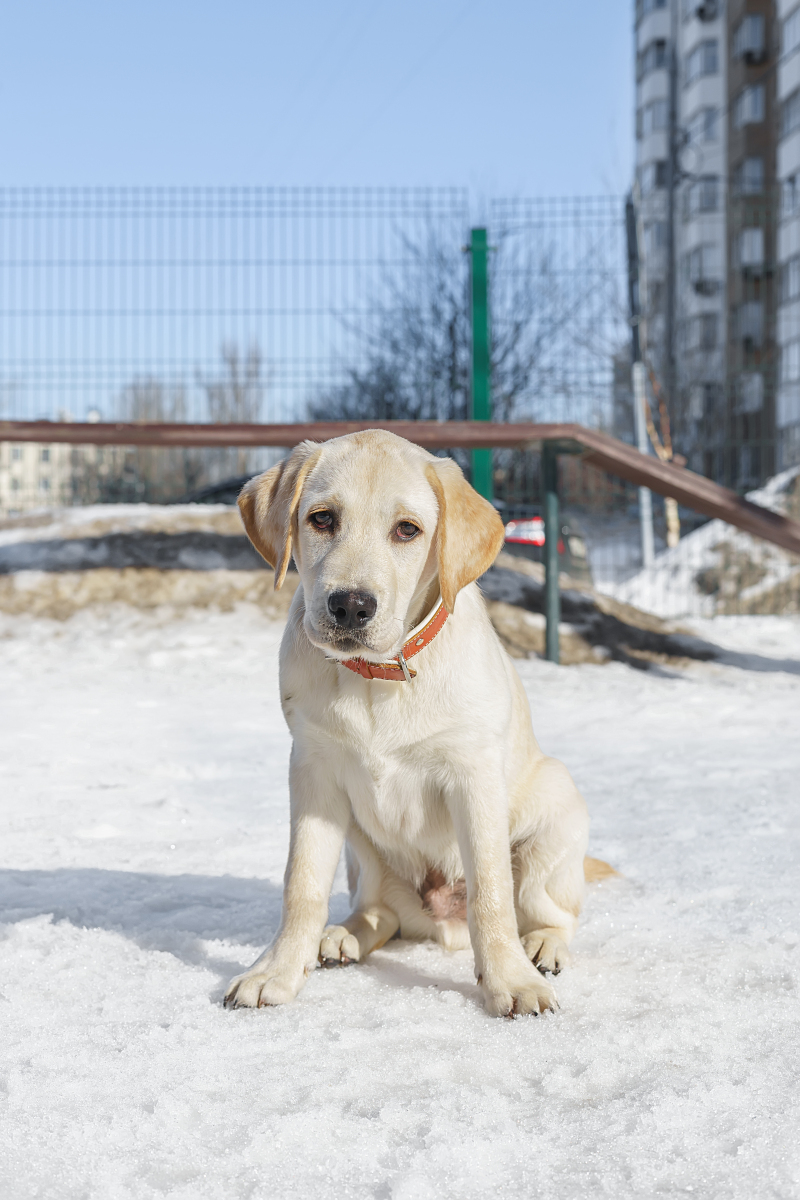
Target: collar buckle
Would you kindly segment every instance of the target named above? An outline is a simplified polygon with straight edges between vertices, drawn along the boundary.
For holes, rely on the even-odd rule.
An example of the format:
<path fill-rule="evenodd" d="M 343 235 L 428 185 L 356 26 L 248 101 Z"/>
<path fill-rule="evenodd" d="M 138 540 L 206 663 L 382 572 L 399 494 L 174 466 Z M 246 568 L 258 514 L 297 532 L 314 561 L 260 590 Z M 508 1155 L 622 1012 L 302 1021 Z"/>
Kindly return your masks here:
<path fill-rule="evenodd" d="M 412 676 L 409 670 L 402 649 L 397 656 L 397 660 L 402 671 L 404 678 L 407 683 L 412 683 Z"/>

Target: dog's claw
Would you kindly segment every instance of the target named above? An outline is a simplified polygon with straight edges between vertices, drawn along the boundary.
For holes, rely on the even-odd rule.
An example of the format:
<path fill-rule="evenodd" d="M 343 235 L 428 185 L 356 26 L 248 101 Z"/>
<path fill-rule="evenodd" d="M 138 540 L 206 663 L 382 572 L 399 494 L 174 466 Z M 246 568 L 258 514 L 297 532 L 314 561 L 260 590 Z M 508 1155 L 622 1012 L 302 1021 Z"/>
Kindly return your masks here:
<path fill-rule="evenodd" d="M 348 966 L 360 959 L 358 939 L 343 926 L 330 926 L 323 931 L 318 956 L 318 962 L 325 968 L 341 967 Z"/>
<path fill-rule="evenodd" d="M 319 956 L 318 960 L 321 967 L 325 969 L 333 969 L 352 965 L 356 960 L 343 955 L 337 958 Z"/>

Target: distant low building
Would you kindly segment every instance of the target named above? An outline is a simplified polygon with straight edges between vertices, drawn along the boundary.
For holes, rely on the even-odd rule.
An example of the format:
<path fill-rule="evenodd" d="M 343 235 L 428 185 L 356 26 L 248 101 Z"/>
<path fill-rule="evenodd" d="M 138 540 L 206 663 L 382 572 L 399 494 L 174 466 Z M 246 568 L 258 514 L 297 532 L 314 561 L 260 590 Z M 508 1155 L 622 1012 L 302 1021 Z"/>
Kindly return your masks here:
<path fill-rule="evenodd" d="M 71 495 L 71 447 L 62 444 L 19 443 L 0 442 L 0 516 L 15 515 L 36 509 L 52 508 L 69 503 Z"/>

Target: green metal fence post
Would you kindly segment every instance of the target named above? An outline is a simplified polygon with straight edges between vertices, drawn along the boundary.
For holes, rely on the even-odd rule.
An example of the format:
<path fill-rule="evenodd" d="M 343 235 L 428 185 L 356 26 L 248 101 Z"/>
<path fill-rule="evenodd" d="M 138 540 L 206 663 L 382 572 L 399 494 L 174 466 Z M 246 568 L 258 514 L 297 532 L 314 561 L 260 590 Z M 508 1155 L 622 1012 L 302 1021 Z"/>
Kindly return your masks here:
<path fill-rule="evenodd" d="M 544 509 L 545 543 L 544 547 L 545 577 L 546 659 L 557 664 L 560 660 L 559 651 L 559 637 L 560 607 L 558 545 L 561 535 L 559 511 L 558 482 L 558 463 L 556 443 L 546 441 L 542 443 L 541 460 L 541 480 Z"/>
<path fill-rule="evenodd" d="M 488 275 L 488 248 L 487 229 L 474 227 L 471 231 L 471 303 L 472 325 L 472 367 L 471 420 L 488 421 L 492 419 Z M 488 449 L 476 449 L 471 452 L 473 486 L 485 498 L 491 500 L 493 493 L 492 468 L 492 451 Z"/>

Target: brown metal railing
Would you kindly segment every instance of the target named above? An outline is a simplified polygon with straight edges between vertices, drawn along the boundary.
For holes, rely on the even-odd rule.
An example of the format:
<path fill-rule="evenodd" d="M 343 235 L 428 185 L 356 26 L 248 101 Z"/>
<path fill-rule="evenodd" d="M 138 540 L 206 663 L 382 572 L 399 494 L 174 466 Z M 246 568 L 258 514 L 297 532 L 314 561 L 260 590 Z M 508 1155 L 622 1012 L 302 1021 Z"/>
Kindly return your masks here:
<path fill-rule="evenodd" d="M 90 423 L 37 421 L 0 421 L 0 441 L 79 444 L 178 447 L 292 447 L 304 439 L 323 441 L 349 433 L 380 427 L 428 449 L 451 448 L 539 449 L 547 442 L 556 453 L 579 454 L 585 461 L 634 484 L 649 488 L 711 518 L 717 518 L 793 553 L 800 553 L 800 522 L 750 502 L 718 484 L 687 469 L 641 454 L 637 449 L 606 434 L 572 423 L 400 422 L 327 422 L 247 425 L 200 424 Z"/>
<path fill-rule="evenodd" d="M 546 658 L 559 662 L 559 627 L 561 608 L 556 547 L 559 527 L 556 458 L 560 454 L 578 455 L 585 461 L 634 484 L 651 489 L 709 517 L 716 518 L 793 553 L 800 554 L 800 522 L 750 502 L 718 484 L 672 463 L 646 456 L 629 445 L 600 432 L 572 423 L 406 422 L 328 422 L 257 425 L 191 424 L 147 424 L 1 421 L 0 441 L 165 447 L 290 447 L 305 439 L 319 441 L 372 428 L 385 429 L 428 449 L 453 448 L 541 449 L 547 499 L 545 506 L 545 584 Z"/>

